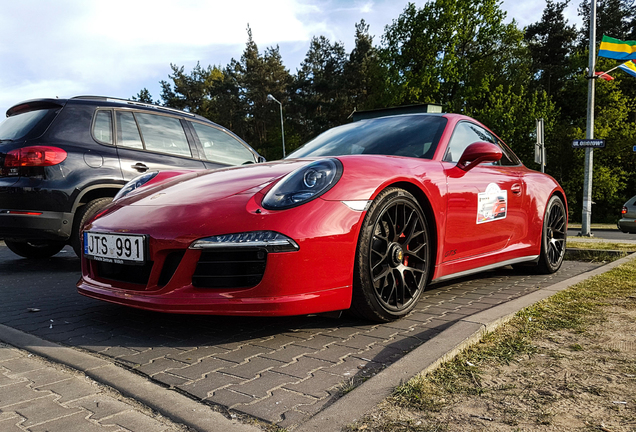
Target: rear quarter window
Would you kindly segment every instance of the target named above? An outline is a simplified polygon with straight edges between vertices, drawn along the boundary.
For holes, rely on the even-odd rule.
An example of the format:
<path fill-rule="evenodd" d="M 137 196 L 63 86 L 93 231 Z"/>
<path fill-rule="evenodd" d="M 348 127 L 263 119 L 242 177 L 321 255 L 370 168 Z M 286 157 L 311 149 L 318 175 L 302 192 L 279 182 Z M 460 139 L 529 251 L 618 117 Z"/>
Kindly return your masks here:
<path fill-rule="evenodd" d="M 113 131 L 112 122 L 113 124 L 112 115 L 112 111 L 101 110 L 96 112 L 95 119 L 93 125 L 93 135 L 96 140 L 103 143 L 109 144 L 113 144 L 113 136 L 112 129 Z"/>

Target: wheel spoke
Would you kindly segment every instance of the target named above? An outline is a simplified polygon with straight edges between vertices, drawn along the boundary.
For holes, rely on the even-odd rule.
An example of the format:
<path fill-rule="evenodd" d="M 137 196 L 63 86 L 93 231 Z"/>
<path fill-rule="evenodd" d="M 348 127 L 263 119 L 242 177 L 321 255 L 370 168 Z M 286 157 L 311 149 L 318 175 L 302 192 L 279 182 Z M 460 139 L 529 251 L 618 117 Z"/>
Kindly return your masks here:
<path fill-rule="evenodd" d="M 387 225 L 381 221 L 376 226 L 374 232 L 374 238 L 377 238 L 382 240 L 388 243 L 389 241 L 389 237 L 390 233 L 388 232 Z"/>
<path fill-rule="evenodd" d="M 387 276 L 388 273 L 389 275 L 390 269 L 387 265 L 383 270 L 383 271 L 378 274 L 379 275 L 374 276 L 373 281 L 375 283 L 379 281 L 381 279 Z M 382 264 L 378 264 L 373 270 L 379 266 Z M 372 274 L 375 274 L 374 270 L 373 272 L 372 270 Z"/>
<path fill-rule="evenodd" d="M 421 243 L 416 247 L 412 249 L 408 248 L 405 252 L 405 254 L 415 258 L 419 258 L 418 254 L 419 254 L 421 250 L 427 246 L 427 243 Z"/>
<path fill-rule="evenodd" d="M 398 236 L 406 238 L 405 242 L 408 243 L 412 237 L 413 232 L 415 228 L 415 224 L 417 220 L 417 216 L 414 211 L 411 211 L 407 218 L 406 209 L 404 209 L 403 224 L 400 232 Z"/>
<path fill-rule="evenodd" d="M 388 230 L 387 235 L 387 239 L 390 241 L 394 241 L 397 235 L 395 229 L 397 222 L 397 208 L 392 208 L 384 214 L 383 220 L 385 216 L 387 220 L 385 222 L 387 225 Z M 390 214 L 393 212 L 395 214 Z"/>
<path fill-rule="evenodd" d="M 393 272 L 393 277 L 395 281 L 395 302 L 394 306 L 400 308 L 406 303 L 405 290 L 405 283 L 402 272 L 396 269 Z"/>
<path fill-rule="evenodd" d="M 371 249 L 371 253 L 376 255 L 379 262 L 383 262 L 386 261 L 388 253 L 388 248 L 384 247 L 383 250 L 379 250 L 375 248 Z"/>
<path fill-rule="evenodd" d="M 381 300 L 387 304 L 391 305 L 391 299 L 394 297 L 396 289 L 396 284 L 392 272 L 388 271 L 384 279 L 384 283 L 383 283 L 376 287 L 376 292 Z"/>
<path fill-rule="evenodd" d="M 417 227 L 419 220 L 417 215 L 413 210 L 409 216 L 408 220 L 403 229 L 403 233 L 406 239 L 404 243 L 409 244 L 412 239 L 415 238 L 415 231 Z"/>
<path fill-rule="evenodd" d="M 412 296 L 416 293 L 415 292 L 419 286 L 420 281 L 424 278 L 425 272 L 421 270 L 413 268 L 408 268 L 404 270 L 405 274 L 410 275 L 413 281 L 409 281 L 405 284 L 408 286 Z M 413 290 L 410 289 L 410 285 L 414 285 Z M 407 280 L 406 276 L 404 279 Z"/>

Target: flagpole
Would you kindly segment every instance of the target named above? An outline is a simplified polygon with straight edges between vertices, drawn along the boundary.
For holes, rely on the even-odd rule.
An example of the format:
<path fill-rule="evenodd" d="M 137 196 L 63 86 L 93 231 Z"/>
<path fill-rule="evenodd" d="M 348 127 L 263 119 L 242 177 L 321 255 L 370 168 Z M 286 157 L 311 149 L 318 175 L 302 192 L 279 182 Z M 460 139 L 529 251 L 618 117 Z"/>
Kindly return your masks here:
<path fill-rule="evenodd" d="M 587 114 L 586 131 L 586 139 L 594 139 L 594 130 L 595 68 L 596 46 L 595 34 L 596 20 L 596 0 L 591 0 L 590 17 L 589 59 L 589 64 Z M 593 148 L 586 146 L 585 153 L 584 182 L 583 189 L 583 194 L 582 227 L 580 236 L 592 236 L 590 228 L 591 221 L 593 162 Z"/>
<path fill-rule="evenodd" d="M 627 62 L 625 62 L 620 64 L 619 65 L 614 67 L 615 68 L 612 68 L 607 71 L 603 72 L 602 76 L 604 74 L 608 74 L 613 71 L 617 69 L 621 66 Z M 629 61 L 631 61 L 630 59 Z"/>

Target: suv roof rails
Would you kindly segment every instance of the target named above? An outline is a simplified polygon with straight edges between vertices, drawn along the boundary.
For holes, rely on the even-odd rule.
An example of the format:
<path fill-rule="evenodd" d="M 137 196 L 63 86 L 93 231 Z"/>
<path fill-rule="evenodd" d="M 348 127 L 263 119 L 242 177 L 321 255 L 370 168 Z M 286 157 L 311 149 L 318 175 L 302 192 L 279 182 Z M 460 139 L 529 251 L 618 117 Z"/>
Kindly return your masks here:
<path fill-rule="evenodd" d="M 95 100 L 100 100 L 110 102 L 124 103 L 126 104 L 162 110 L 170 112 L 175 112 L 180 114 L 189 116 L 197 118 L 204 118 L 196 114 L 174 108 L 168 107 L 136 101 L 125 99 L 115 98 L 111 97 L 97 96 L 83 95 L 85 96 L 75 96 L 70 99 Z"/>

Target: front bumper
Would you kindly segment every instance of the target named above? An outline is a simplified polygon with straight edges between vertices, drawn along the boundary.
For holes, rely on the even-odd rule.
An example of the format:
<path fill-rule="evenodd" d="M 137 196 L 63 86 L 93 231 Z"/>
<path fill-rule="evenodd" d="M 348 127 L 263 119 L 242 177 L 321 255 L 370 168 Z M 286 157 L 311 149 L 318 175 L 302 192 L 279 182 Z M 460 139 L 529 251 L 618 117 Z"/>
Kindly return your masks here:
<path fill-rule="evenodd" d="M 209 235 L 256 230 L 272 230 L 288 236 L 298 244 L 300 250 L 292 252 L 271 252 L 267 254 L 264 270 L 253 286 L 232 287 L 228 286 L 202 287 L 192 280 L 199 268 L 204 251 L 189 248 L 193 241 L 207 236 L 201 232 L 192 237 L 175 234 L 165 239 L 166 230 L 162 224 L 141 233 L 142 226 L 125 226 L 127 232 L 149 235 L 149 255 L 151 263 L 137 269 L 123 269 L 131 272 L 130 278 L 105 269 L 102 263 L 82 257 L 82 277 L 78 283 L 78 292 L 83 295 L 117 304 L 161 312 L 224 315 L 279 316 L 309 314 L 348 309 L 351 303 L 353 272 L 358 234 L 364 212 L 352 210 L 341 202 L 318 199 L 294 209 L 263 214 L 250 211 L 223 218 L 210 217 Z M 108 227 L 99 219 L 94 222 L 98 230 L 115 231 L 115 226 Z M 112 220 L 135 220 L 131 215 L 114 215 Z M 137 211 L 131 206 L 121 208 L 124 213 Z M 138 275 L 145 272 L 143 279 L 137 279 Z M 192 227 L 192 222 L 182 225 Z M 108 222 L 108 214 L 103 219 Z"/>

